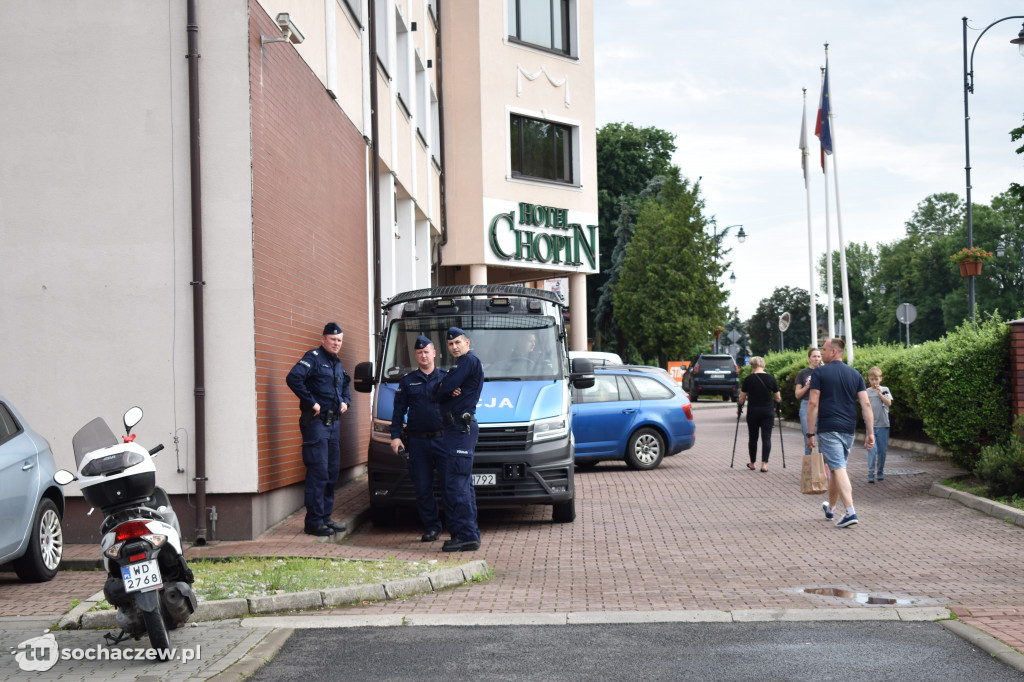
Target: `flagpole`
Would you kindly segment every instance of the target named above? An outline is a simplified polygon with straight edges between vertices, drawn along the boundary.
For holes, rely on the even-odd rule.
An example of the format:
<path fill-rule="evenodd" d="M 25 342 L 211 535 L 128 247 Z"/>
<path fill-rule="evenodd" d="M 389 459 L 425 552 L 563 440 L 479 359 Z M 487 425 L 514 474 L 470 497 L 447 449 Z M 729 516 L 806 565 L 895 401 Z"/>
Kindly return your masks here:
<path fill-rule="evenodd" d="M 829 92 L 829 112 L 830 130 L 833 153 L 833 178 L 835 186 L 836 200 L 837 232 L 838 236 L 841 268 L 841 275 L 842 293 L 844 304 L 844 328 L 847 352 L 847 364 L 852 366 L 854 362 L 854 348 L 850 304 L 847 263 L 842 228 L 838 174 L 834 120 L 834 107 L 831 102 L 832 98 Z M 825 42 L 826 66 L 826 74 L 828 67 L 828 44 Z"/>
<path fill-rule="evenodd" d="M 824 192 L 826 239 L 826 260 L 828 335 L 830 339 L 835 337 L 834 286 L 831 239 L 831 224 L 827 164 L 828 156 L 822 147 L 821 156 L 822 169 L 824 176 Z M 822 67 L 822 97 L 824 100 L 826 86 L 825 69 Z M 819 110 L 819 125 L 821 124 L 820 117 L 821 104 Z"/>
<path fill-rule="evenodd" d="M 810 300 L 810 344 L 809 348 L 818 347 L 817 330 L 817 322 L 815 300 L 815 278 L 813 240 L 810 190 L 809 185 L 809 154 L 807 141 L 806 96 L 806 88 L 803 88 L 803 114 L 800 139 L 801 159 L 805 188 L 808 234 L 809 296 Z"/>

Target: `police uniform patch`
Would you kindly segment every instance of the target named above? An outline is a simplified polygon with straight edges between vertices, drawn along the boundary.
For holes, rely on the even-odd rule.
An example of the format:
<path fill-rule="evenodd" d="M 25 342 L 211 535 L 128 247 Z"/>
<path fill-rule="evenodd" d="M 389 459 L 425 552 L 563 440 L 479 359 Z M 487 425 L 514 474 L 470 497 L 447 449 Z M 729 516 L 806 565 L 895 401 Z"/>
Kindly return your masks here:
<path fill-rule="evenodd" d="M 299 363 L 309 368 L 311 368 L 311 364 L 307 362 L 304 360 L 300 360 Z"/>

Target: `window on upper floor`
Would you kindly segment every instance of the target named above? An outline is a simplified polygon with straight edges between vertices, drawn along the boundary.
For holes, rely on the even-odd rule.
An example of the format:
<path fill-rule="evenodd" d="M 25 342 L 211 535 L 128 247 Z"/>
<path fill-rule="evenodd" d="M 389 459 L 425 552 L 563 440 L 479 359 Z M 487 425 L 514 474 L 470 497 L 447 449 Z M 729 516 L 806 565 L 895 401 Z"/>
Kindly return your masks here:
<path fill-rule="evenodd" d="M 440 166 L 441 155 L 440 134 L 439 105 L 439 101 L 432 85 L 430 91 L 431 130 L 430 144 L 431 150 L 431 155 L 434 161 Z"/>
<path fill-rule="evenodd" d="M 510 166 L 512 176 L 540 179 L 563 183 L 572 183 L 574 167 L 573 150 L 573 126 L 512 114 L 510 118 Z"/>
<path fill-rule="evenodd" d="M 414 55 L 415 69 L 416 105 L 415 122 L 416 128 L 424 144 L 427 145 L 431 142 L 427 136 L 429 132 L 428 127 L 427 109 L 429 104 L 427 96 L 428 83 L 427 72 L 420 58 L 418 53 Z"/>
<path fill-rule="evenodd" d="M 512 40 L 570 56 L 575 53 L 574 44 L 575 26 L 571 23 L 575 16 L 576 0 L 507 0 L 508 18 L 508 37 Z"/>
<path fill-rule="evenodd" d="M 396 10 L 395 24 L 396 28 L 396 63 L 394 71 L 395 85 L 398 98 L 408 117 L 412 115 L 411 82 L 410 70 L 411 50 L 411 35 L 403 17 L 400 12 Z"/>
<path fill-rule="evenodd" d="M 387 6 L 387 2 L 376 2 L 374 5 L 374 11 L 375 15 L 374 19 L 377 57 L 378 61 L 383 68 L 386 74 L 390 75 L 391 71 L 389 29 L 389 24 L 386 10 Z"/>

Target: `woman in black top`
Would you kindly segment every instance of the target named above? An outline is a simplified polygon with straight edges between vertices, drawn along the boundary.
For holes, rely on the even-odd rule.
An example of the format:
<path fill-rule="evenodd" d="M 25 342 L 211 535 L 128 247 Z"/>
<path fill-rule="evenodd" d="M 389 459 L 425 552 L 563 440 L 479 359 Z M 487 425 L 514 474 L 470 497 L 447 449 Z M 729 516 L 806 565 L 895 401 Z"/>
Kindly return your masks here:
<path fill-rule="evenodd" d="M 748 469 L 755 469 L 758 435 L 762 440 L 761 471 L 766 472 L 771 449 L 771 437 L 774 419 L 773 408 L 781 403 L 780 389 L 774 376 L 765 372 L 765 362 L 762 356 L 754 356 L 750 361 L 753 372 L 744 379 L 738 401 L 737 411 L 739 416 L 742 412 L 743 405 L 749 396 L 750 405 L 747 412 L 749 464 Z"/>

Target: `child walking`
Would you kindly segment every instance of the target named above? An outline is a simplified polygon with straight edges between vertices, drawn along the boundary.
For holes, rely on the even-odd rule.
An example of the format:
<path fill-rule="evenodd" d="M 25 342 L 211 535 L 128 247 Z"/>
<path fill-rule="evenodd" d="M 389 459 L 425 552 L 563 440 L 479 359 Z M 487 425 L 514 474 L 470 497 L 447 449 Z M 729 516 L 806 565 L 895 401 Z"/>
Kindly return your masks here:
<path fill-rule="evenodd" d="M 882 373 L 880 367 L 874 366 L 868 371 L 868 381 L 867 394 L 873 412 L 874 426 L 875 446 L 867 451 L 868 463 L 868 483 L 884 480 L 884 470 L 889 434 L 889 409 L 892 403 L 892 395 L 888 388 L 881 385 Z"/>

